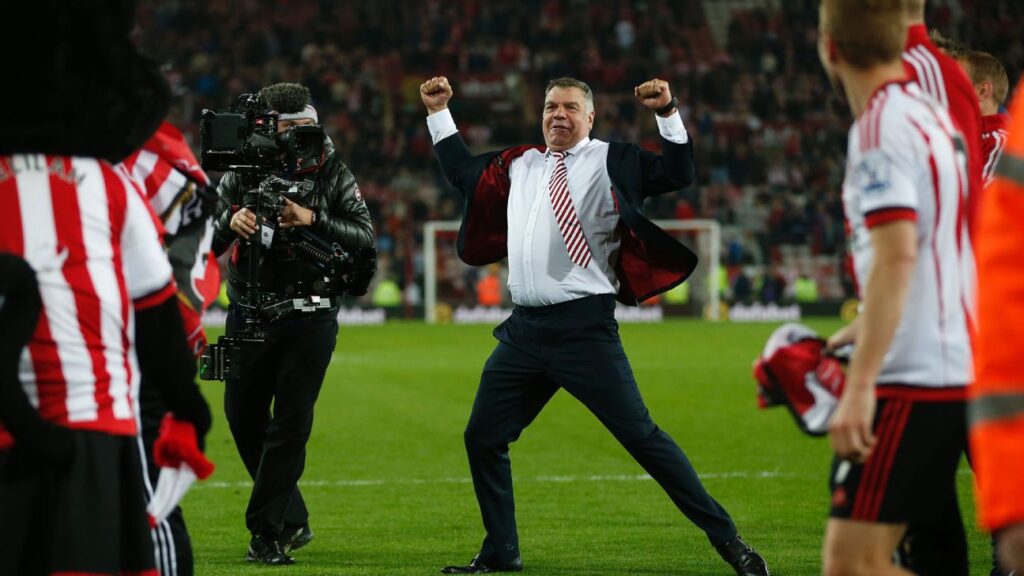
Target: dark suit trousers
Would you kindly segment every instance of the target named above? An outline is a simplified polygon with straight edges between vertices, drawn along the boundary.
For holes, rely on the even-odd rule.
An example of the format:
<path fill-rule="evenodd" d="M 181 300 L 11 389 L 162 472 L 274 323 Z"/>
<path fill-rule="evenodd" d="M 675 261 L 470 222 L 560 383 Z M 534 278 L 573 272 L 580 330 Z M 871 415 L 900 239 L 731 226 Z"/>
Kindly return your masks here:
<path fill-rule="evenodd" d="M 475 489 L 487 534 L 479 557 L 486 563 L 507 563 L 519 555 L 509 450 L 509 444 L 517 439 L 559 388 L 564 388 L 587 407 L 664 490 L 684 515 L 705 532 L 713 544 L 720 544 L 736 536 L 736 528 L 726 511 L 706 492 L 690 462 L 676 443 L 652 421 L 639 391 L 618 334 L 618 325 L 614 318 L 615 301 L 612 295 L 597 295 L 550 306 L 531 308 L 517 306 L 510 318 L 496 328 L 493 335 L 500 341 L 485 364 L 465 436 L 465 442 Z"/>
<path fill-rule="evenodd" d="M 295 316 L 275 322 L 268 330 L 268 342 L 246 349 L 242 377 L 225 382 L 225 412 L 237 449 L 254 483 L 246 513 L 246 524 L 251 533 L 279 537 L 284 529 L 308 524 L 308 512 L 297 485 L 304 469 L 307 443 L 312 429 L 314 407 L 336 343 L 338 323 L 333 315 Z M 236 307 L 229 310 L 226 332 L 230 335 L 241 329 L 243 320 Z"/>

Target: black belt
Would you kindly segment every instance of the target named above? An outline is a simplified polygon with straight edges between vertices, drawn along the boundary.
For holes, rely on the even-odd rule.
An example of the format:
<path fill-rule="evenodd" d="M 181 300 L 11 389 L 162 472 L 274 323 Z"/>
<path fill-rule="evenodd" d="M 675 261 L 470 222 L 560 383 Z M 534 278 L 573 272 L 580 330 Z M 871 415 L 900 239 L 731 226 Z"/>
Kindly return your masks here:
<path fill-rule="evenodd" d="M 514 307 L 514 313 L 525 316 L 534 317 L 554 316 L 579 313 L 583 311 L 615 311 L 615 294 L 597 294 L 544 306 L 525 306 L 517 304 Z"/>

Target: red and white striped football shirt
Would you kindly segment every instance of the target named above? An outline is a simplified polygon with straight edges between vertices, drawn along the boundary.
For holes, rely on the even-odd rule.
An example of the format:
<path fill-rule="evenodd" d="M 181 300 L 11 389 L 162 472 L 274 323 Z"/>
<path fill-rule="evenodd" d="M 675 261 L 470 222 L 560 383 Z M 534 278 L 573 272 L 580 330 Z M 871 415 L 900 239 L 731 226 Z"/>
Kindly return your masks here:
<path fill-rule="evenodd" d="M 963 136 L 967 151 L 969 184 L 966 201 L 967 220 L 969 224 L 973 222 L 983 185 L 982 169 L 984 164 L 982 149 L 982 118 L 979 101 L 970 80 L 960 65 L 931 42 L 925 24 L 910 26 L 903 55 L 904 67 L 910 80 L 915 81 L 923 91 L 947 110 L 957 128 Z"/>
<path fill-rule="evenodd" d="M 199 219 L 203 219 L 209 229 L 205 235 L 212 236 L 212 224 L 204 217 L 196 186 L 210 186 L 210 180 L 200 166 L 180 131 L 172 125 L 165 121 L 141 148 L 126 158 L 118 165 L 135 182 L 160 222 L 162 234 L 173 237 Z M 207 250 L 210 242 L 206 240 Z"/>
<path fill-rule="evenodd" d="M 1008 114 L 1002 113 L 982 117 L 982 146 L 984 161 L 983 174 L 984 184 L 986 188 L 993 178 L 995 168 L 1007 140 L 1010 118 Z"/>
<path fill-rule="evenodd" d="M 34 334 L 22 355 L 18 373 L 23 387 L 43 419 L 73 428 L 125 435 L 136 434 L 135 412 L 139 374 L 134 349 L 133 309 L 156 305 L 175 293 L 170 266 L 161 247 L 155 224 L 145 203 L 124 176 L 105 162 L 90 158 L 35 155 L 0 156 L 0 202 L 6 209 L 0 213 L 0 250 L 25 258 L 36 274 L 44 306 Z M 11 437 L 0 428 L 0 447 L 10 446 Z"/>
<path fill-rule="evenodd" d="M 219 295 L 220 273 L 216 255 L 212 252 L 213 220 L 203 207 L 204 201 L 198 188 L 209 186 L 210 180 L 201 168 L 180 131 L 165 121 L 143 146 L 117 166 L 135 182 L 159 221 L 162 235 L 172 256 L 171 261 L 174 276 L 179 292 L 178 303 L 191 349 L 198 355 L 207 344 L 201 316 Z"/>
<path fill-rule="evenodd" d="M 918 254 L 900 323 L 878 378 L 878 395 L 922 394 L 937 398 L 961 398 L 965 387 L 972 379 L 971 352 L 968 339 L 967 300 L 969 277 L 963 273 L 965 262 L 971 258 L 962 213 L 963 192 L 967 186 L 965 159 L 956 142 L 960 137 L 947 111 L 921 92 L 917 84 L 895 82 L 879 88 L 850 130 L 847 167 L 843 188 L 844 207 L 851 233 L 853 259 L 857 277 L 866 282 L 874 258 L 869 229 L 894 220 L 916 221 Z"/>

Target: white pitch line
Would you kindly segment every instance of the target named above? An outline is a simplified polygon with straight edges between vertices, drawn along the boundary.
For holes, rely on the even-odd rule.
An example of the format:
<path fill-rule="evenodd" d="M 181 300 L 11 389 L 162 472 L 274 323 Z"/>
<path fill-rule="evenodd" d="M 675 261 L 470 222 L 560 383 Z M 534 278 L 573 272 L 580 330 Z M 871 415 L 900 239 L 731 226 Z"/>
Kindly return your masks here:
<path fill-rule="evenodd" d="M 303 487 L 365 487 L 395 485 L 462 484 L 471 484 L 471 477 L 446 477 L 427 479 L 372 479 L 302 480 L 299 484 Z M 585 476 L 563 475 L 514 478 L 515 483 L 529 482 L 550 483 L 613 482 L 632 482 L 653 480 L 648 474 L 636 475 L 593 475 Z M 761 479 L 798 476 L 793 473 L 785 473 L 777 471 L 739 471 L 698 474 L 702 480 L 744 478 Z M 253 486 L 251 481 L 230 482 L 207 481 L 195 483 L 194 488 L 222 489 L 227 488 L 245 488 Z"/>

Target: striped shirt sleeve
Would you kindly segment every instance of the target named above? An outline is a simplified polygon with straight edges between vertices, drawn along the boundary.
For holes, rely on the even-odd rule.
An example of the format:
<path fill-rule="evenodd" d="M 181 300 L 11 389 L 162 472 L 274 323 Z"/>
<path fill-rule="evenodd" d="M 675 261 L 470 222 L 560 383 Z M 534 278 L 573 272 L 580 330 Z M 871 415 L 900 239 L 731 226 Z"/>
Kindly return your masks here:
<path fill-rule="evenodd" d="M 863 152 L 852 167 L 850 185 L 857 189 L 860 202 L 859 208 L 865 219 L 865 223 L 868 228 L 898 220 L 916 221 L 918 201 L 913 179 L 904 167 L 883 149 L 874 149 Z"/>
<path fill-rule="evenodd" d="M 144 200 L 133 186 L 126 186 L 127 203 L 124 226 L 121 239 L 124 268 L 129 294 L 135 304 L 136 309 L 144 309 L 161 303 L 174 294 L 176 288 L 172 278 L 172 269 L 161 244 L 157 226 L 152 212 Z"/>

